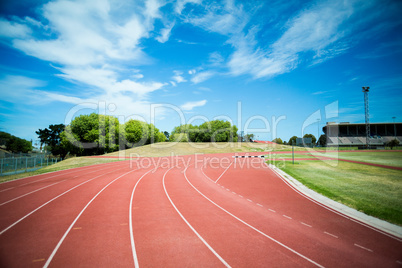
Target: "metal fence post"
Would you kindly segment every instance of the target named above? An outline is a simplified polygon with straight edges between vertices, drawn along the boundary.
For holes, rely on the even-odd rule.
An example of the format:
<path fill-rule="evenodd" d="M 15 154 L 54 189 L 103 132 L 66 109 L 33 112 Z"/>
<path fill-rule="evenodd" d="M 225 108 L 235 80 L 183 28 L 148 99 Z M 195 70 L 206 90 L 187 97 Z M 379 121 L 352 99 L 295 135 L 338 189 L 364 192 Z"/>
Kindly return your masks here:
<path fill-rule="evenodd" d="M 2 176 L 3 172 L 3 169 L 4 159 L 1 159 L 1 168 L 0 173 Z"/>
<path fill-rule="evenodd" d="M 27 172 L 28 162 L 28 157 L 25 158 L 26 162 L 26 168 L 25 172 Z"/>
<path fill-rule="evenodd" d="M 16 162 L 15 160 L 15 173 L 17 171 L 18 161 L 17 163 L 18 159 L 19 158 L 15 158 Z"/>

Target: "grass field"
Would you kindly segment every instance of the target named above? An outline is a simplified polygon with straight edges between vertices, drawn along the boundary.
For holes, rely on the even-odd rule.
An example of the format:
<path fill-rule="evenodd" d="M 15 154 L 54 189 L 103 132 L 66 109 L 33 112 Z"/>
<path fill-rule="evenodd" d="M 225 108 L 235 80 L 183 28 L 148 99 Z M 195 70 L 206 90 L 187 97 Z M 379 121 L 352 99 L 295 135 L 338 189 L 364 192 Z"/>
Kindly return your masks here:
<path fill-rule="evenodd" d="M 391 151 L 383 152 L 368 152 L 361 151 L 357 152 L 343 152 L 335 153 L 329 152 L 325 155 L 329 157 L 339 155 L 336 157 L 343 159 L 358 161 L 379 164 L 393 166 L 402 167 L 402 152 L 395 152 Z"/>
<path fill-rule="evenodd" d="M 199 153 L 207 154 L 224 153 L 256 152 L 271 151 L 284 151 L 289 150 L 289 147 L 284 145 L 253 143 L 189 143 L 179 143 L 165 142 L 163 143 L 158 143 L 134 148 L 123 151 L 106 154 L 106 156 L 122 156 L 129 157 L 137 155 L 143 157 L 156 157 L 171 156 L 171 154 L 178 155 L 189 155 Z"/>
<path fill-rule="evenodd" d="M 281 169 L 311 189 L 330 198 L 367 214 L 402 226 L 402 171 L 388 169 L 346 162 L 339 161 L 337 166 L 328 165 L 321 161 L 299 161 L 294 165 L 288 160 Z"/>

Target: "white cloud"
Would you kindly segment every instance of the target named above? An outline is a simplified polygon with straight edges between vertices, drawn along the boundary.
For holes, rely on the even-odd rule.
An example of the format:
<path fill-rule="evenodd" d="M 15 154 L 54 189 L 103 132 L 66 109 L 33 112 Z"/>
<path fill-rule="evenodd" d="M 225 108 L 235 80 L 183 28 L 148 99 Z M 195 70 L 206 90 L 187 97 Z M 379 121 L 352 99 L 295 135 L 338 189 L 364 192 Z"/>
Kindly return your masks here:
<path fill-rule="evenodd" d="M 228 35 L 235 34 L 241 32 L 249 20 L 248 15 L 243 9 L 243 5 L 235 5 L 233 0 L 225 1 L 223 5 L 215 2 L 208 6 L 205 6 L 206 14 L 201 16 L 196 15 L 192 16 L 191 15 L 186 18 L 186 22 L 190 23 L 194 25 L 202 28 L 208 31 L 218 33 L 224 35 Z"/>
<path fill-rule="evenodd" d="M 43 81 L 23 76 L 17 76 L 9 75 L 0 79 L 0 98 L 3 100 L 15 103 L 21 102 L 38 105 L 44 105 L 50 102 L 57 101 L 68 103 L 77 104 L 83 101 L 82 99 L 75 97 L 63 95 L 62 94 L 45 91 L 41 89 L 47 85 L 47 83 Z"/>
<path fill-rule="evenodd" d="M 200 100 L 202 101 L 188 102 L 180 106 L 181 109 L 185 111 L 190 111 L 197 107 L 199 107 L 203 106 L 208 102 L 205 100 Z"/>
<path fill-rule="evenodd" d="M 195 76 L 191 78 L 191 81 L 195 84 L 197 84 L 205 81 L 209 79 L 216 74 L 212 71 L 203 71 L 205 72 L 200 72 L 194 75 Z"/>
<path fill-rule="evenodd" d="M 161 89 L 167 84 L 156 81 L 137 81 L 145 77 L 137 70 L 132 71 L 132 66 L 136 66 L 149 63 L 149 59 L 143 51 L 142 39 L 153 37 L 154 20 L 163 18 L 160 9 L 167 2 L 158 0 L 149 0 L 142 3 L 138 2 L 125 2 L 117 3 L 106 0 L 92 1 L 93 0 L 71 1 L 56 0 L 47 3 L 38 8 L 40 21 L 29 17 L 21 18 L 13 17 L 9 20 L 0 19 L 0 37 L 5 40 L 11 46 L 39 59 L 51 62 L 60 73 L 56 76 L 79 85 L 81 91 L 74 96 L 68 96 L 63 93 L 36 89 L 38 81 L 25 77 L 10 77 L 2 80 L 0 85 L 4 87 L 5 83 L 14 86 L 19 86 L 17 90 L 8 94 L 9 99 L 17 91 L 23 94 L 13 96 L 15 101 L 21 101 L 21 96 L 28 96 L 29 101 L 37 103 L 60 102 L 75 104 L 82 102 L 97 102 L 101 100 L 116 104 L 121 112 L 132 114 L 136 112 L 143 115 L 148 114 L 150 105 L 147 100 L 150 93 Z M 168 40 L 170 31 L 162 32 L 162 38 Z M 18 85 L 18 83 L 26 83 L 26 86 Z"/>
<path fill-rule="evenodd" d="M 222 63 L 224 62 L 224 58 L 223 57 L 220 53 L 216 51 L 216 52 L 211 53 L 209 56 L 209 61 L 212 65 L 213 66 L 218 66 Z"/>
<path fill-rule="evenodd" d="M 203 1 L 201 0 L 177 0 L 175 5 L 174 9 L 177 14 L 181 14 L 186 5 L 191 3 L 192 4 L 199 4 Z"/>
<path fill-rule="evenodd" d="M 156 40 L 160 42 L 160 43 L 164 43 L 169 40 L 171 33 L 173 26 L 174 28 L 175 23 L 171 23 L 161 30 L 160 34 L 161 35 L 156 37 Z"/>
<path fill-rule="evenodd" d="M 174 83 L 182 83 L 188 81 L 181 75 L 184 74 L 180 71 L 174 71 L 175 75 L 171 78 L 176 82 Z"/>
<path fill-rule="evenodd" d="M 154 0 L 147 1 L 144 8 L 124 6 L 120 7 L 135 11 L 128 14 L 120 15 L 125 10 L 116 10 L 121 5 L 110 4 L 108 0 L 92 1 L 64 1 L 58 0 L 44 4 L 41 8 L 42 21 L 38 21 L 29 17 L 21 19 L 15 17 L 8 21 L 4 19 L 0 19 L 0 34 L 11 39 L 11 45 L 27 54 L 44 60 L 63 65 L 100 65 L 116 61 L 133 61 L 137 63 L 146 63 L 148 59 L 140 46 L 140 39 L 150 37 L 150 33 L 153 29 L 153 22 L 155 18 L 160 18 L 159 9 L 164 3 Z M 40 29 L 34 34 L 32 30 Z"/>
<path fill-rule="evenodd" d="M 86 68 L 63 68 L 62 70 L 63 74 L 59 74 L 59 76 L 77 83 L 82 83 L 86 85 L 92 86 L 102 90 L 107 93 L 130 93 L 135 94 L 136 99 L 143 99 L 147 97 L 147 94 L 160 89 L 166 84 L 158 82 L 138 82 L 128 79 L 118 80 L 117 73 L 109 69 L 100 69 L 88 67 Z"/>
<path fill-rule="evenodd" d="M 11 22 L 3 18 L 0 18 L 0 37 L 13 38 L 25 38 L 28 36 L 32 33 L 31 29 L 27 26 L 26 25 L 15 22 Z"/>

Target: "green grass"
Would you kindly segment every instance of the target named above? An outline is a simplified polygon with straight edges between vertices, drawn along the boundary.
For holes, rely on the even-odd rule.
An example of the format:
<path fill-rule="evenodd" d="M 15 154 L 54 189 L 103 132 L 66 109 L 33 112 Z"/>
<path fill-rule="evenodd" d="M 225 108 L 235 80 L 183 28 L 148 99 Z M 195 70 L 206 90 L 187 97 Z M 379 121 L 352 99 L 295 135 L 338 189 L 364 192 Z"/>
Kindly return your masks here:
<path fill-rule="evenodd" d="M 265 157 L 269 157 L 273 158 L 278 159 L 278 160 L 282 158 L 283 159 L 291 159 L 293 157 L 292 154 L 293 153 L 282 153 L 278 154 L 275 154 L 265 155 Z M 303 154 L 295 152 L 294 154 L 294 158 L 306 158 L 313 159 L 316 158 L 312 155 L 308 154 Z"/>
<path fill-rule="evenodd" d="M 334 200 L 367 214 L 387 221 L 395 224 L 402 225 L 402 171 L 388 169 L 364 165 L 345 162 L 338 162 L 337 165 L 331 166 L 322 161 L 301 161 L 294 165 L 289 160 L 280 168 L 309 188 Z"/>
<path fill-rule="evenodd" d="M 361 151 L 357 152 L 341 152 L 337 153 L 329 152 L 324 155 L 331 157 L 336 157 L 343 159 L 358 161 L 379 164 L 393 166 L 402 167 L 402 152 L 395 152 L 391 151 L 383 152 L 370 152 Z"/>

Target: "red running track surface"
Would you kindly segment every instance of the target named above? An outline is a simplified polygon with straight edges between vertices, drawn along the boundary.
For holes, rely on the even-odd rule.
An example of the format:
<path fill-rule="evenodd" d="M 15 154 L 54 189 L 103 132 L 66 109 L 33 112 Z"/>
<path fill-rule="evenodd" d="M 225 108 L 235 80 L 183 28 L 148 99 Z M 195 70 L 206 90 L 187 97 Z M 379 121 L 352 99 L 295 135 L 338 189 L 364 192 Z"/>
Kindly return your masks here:
<path fill-rule="evenodd" d="M 240 158 L 235 161 L 231 154 L 220 154 L 159 158 L 144 158 L 73 169 L 40 175 L 0 184 L 0 267 L 185 267 L 273 267 L 277 266 L 308 267 L 397 267 L 402 265 L 402 240 L 398 238 L 356 221 L 312 201 L 292 188 L 259 158 Z"/>

